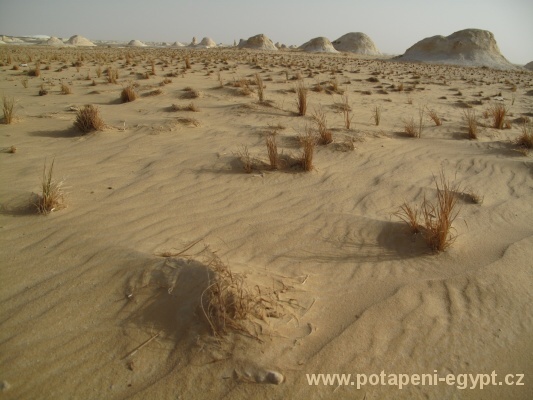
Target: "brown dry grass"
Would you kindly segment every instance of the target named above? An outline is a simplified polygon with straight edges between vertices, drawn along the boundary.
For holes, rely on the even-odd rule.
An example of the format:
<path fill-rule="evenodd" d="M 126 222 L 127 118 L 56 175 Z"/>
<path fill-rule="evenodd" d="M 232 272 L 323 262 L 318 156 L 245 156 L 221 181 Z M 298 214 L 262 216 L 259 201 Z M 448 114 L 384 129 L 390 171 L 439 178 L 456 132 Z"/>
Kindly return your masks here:
<path fill-rule="evenodd" d="M 299 140 L 302 146 L 302 153 L 300 157 L 300 164 L 304 171 L 308 172 L 313 169 L 313 163 L 314 151 L 316 143 L 316 138 L 312 133 L 310 129 L 306 128 L 306 134 L 299 137 Z"/>
<path fill-rule="evenodd" d="M 327 127 L 327 119 L 326 115 L 321 106 L 314 109 L 312 116 L 313 121 L 316 123 L 318 132 L 320 137 L 320 143 L 325 145 L 333 142 L 333 138 L 332 133 Z"/>
<path fill-rule="evenodd" d="M 247 285 L 245 277 L 241 274 L 233 273 L 219 257 L 215 256 L 208 264 L 209 272 L 209 284 L 202 294 L 200 300 L 201 308 L 214 336 L 223 337 L 233 332 L 244 334 L 259 340 L 258 325 L 253 323 L 253 319 L 265 321 L 267 317 L 278 317 L 278 307 L 274 298 L 268 292 L 262 292 L 258 286 L 251 288 Z"/>
<path fill-rule="evenodd" d="M 308 97 L 307 99 L 308 94 L 308 90 L 303 81 L 304 80 L 299 80 L 295 88 L 297 96 L 296 102 L 297 108 L 297 114 L 301 116 L 305 116 L 307 111 Z"/>
<path fill-rule="evenodd" d="M 518 137 L 515 142 L 516 145 L 519 146 L 519 150 L 525 155 L 529 154 L 529 153 L 533 147 L 533 124 L 530 122 L 524 122 L 521 129 L 521 133 Z"/>
<path fill-rule="evenodd" d="M 406 223 L 409 227 L 411 233 L 416 234 L 420 233 L 422 228 L 418 222 L 420 211 L 416 206 L 414 207 L 405 202 L 404 202 L 398 211 L 393 214 L 399 218 Z"/>
<path fill-rule="evenodd" d="M 474 110 L 469 109 L 464 111 L 464 118 L 467 125 L 468 133 L 468 138 L 471 139 L 477 139 L 478 128 L 478 124 L 477 117 L 475 111 L 476 110 Z"/>
<path fill-rule="evenodd" d="M 277 147 L 276 136 L 272 134 L 271 134 L 266 137 L 266 145 L 271 169 L 275 169 L 274 170 L 279 168 L 279 157 Z"/>
<path fill-rule="evenodd" d="M 352 109 L 349 103 L 349 98 L 348 93 L 346 93 L 341 97 L 342 101 L 342 109 L 344 125 L 347 130 L 350 130 L 353 118 L 354 117 L 351 111 Z"/>
<path fill-rule="evenodd" d="M 74 124 L 81 132 L 86 133 L 93 131 L 101 131 L 105 128 L 105 124 L 100 116 L 98 107 L 91 105 L 86 105 L 77 111 L 76 119 Z"/>
<path fill-rule="evenodd" d="M 192 102 L 187 105 L 183 106 L 181 106 L 177 104 L 174 104 L 169 108 L 173 111 L 185 111 L 198 112 L 201 110 Z"/>
<path fill-rule="evenodd" d="M 435 252 L 442 252 L 454 243 L 456 237 L 452 225 L 459 212 L 457 205 L 458 194 L 460 191 L 458 185 L 450 183 L 445 177 L 444 173 L 441 172 L 439 179 L 435 178 L 435 182 L 437 193 L 437 199 L 436 203 L 432 203 L 425 198 L 422 204 L 422 214 L 424 221 L 424 237 L 428 246 Z"/>
<path fill-rule="evenodd" d="M 137 99 L 138 95 L 135 90 L 134 86 L 131 84 L 125 87 L 124 87 L 121 93 L 121 99 L 123 103 L 127 102 L 131 102 Z"/>
<path fill-rule="evenodd" d="M 236 153 L 242 163 L 244 171 L 247 173 L 251 173 L 253 170 L 253 161 L 251 157 L 247 146 L 244 145 L 240 151 Z"/>
<path fill-rule="evenodd" d="M 509 113 L 505 105 L 500 103 L 497 103 L 490 106 L 488 110 L 488 114 L 492 117 L 493 122 L 491 127 L 498 129 L 503 129 L 505 125 L 506 119 L 506 115 Z"/>
<path fill-rule="evenodd" d="M 66 95 L 67 94 L 72 94 L 72 88 L 68 85 L 64 83 L 61 83 L 61 93 Z"/>
<path fill-rule="evenodd" d="M 257 72 L 255 75 L 255 79 L 256 81 L 258 94 L 259 102 L 262 103 L 264 102 L 264 86 L 263 81 L 259 74 Z"/>
<path fill-rule="evenodd" d="M 15 115 L 14 110 L 15 101 L 14 97 L 9 97 L 5 95 L 3 95 L 2 100 L 3 119 L 4 124 L 9 124 L 13 123 L 14 115 Z"/>
<path fill-rule="evenodd" d="M 46 215 L 56 210 L 64 208 L 64 194 L 62 188 L 62 182 L 56 182 L 53 178 L 53 172 L 54 160 L 53 160 L 47 173 L 46 168 L 46 160 L 44 165 L 41 186 L 41 194 L 37 196 L 34 204 L 40 214 Z"/>
<path fill-rule="evenodd" d="M 381 119 L 381 113 L 382 109 L 381 106 L 374 106 L 373 110 L 372 111 L 372 117 L 376 126 L 379 126 Z"/>
<path fill-rule="evenodd" d="M 436 111 L 428 108 L 427 113 L 430 119 L 434 122 L 436 126 L 441 126 L 442 124 L 442 122 Z"/>

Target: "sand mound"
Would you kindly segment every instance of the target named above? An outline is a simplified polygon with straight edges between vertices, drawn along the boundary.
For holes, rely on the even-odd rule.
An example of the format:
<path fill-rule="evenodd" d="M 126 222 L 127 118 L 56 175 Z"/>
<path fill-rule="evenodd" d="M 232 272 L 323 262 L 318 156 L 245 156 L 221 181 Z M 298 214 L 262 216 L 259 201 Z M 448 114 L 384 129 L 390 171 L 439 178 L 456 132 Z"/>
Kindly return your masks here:
<path fill-rule="evenodd" d="M 78 35 L 73 35 L 75 36 L 70 37 L 66 44 L 69 44 L 75 46 L 84 46 L 82 47 L 96 46 L 95 44 L 86 38 L 82 36 Z"/>
<path fill-rule="evenodd" d="M 276 51 L 278 49 L 270 39 L 266 35 L 262 34 L 257 35 L 253 36 L 246 40 L 241 39 L 238 47 L 243 48 L 261 50 L 272 50 Z"/>
<path fill-rule="evenodd" d="M 171 46 L 178 47 L 185 47 L 186 45 L 178 41 L 174 42 Z"/>
<path fill-rule="evenodd" d="M 342 36 L 336 40 L 332 42 L 335 49 L 339 51 L 351 52 L 359 54 L 372 55 L 380 55 L 380 52 L 370 37 L 363 33 L 359 32 L 351 32 Z"/>
<path fill-rule="evenodd" d="M 308 52 L 316 52 L 335 53 L 339 53 L 333 46 L 331 42 L 327 38 L 323 37 L 317 37 L 305 43 L 298 48 L 302 50 Z"/>
<path fill-rule="evenodd" d="M 501 54 L 493 34 L 488 31 L 476 29 L 468 29 L 456 32 L 449 36 L 445 37 L 439 35 L 423 39 L 408 49 L 399 59 L 407 61 L 420 61 L 433 63 L 452 64 L 468 66 L 485 66 L 493 68 L 506 69 L 514 68 L 512 64 Z"/>
<path fill-rule="evenodd" d="M 206 48 L 210 48 L 217 47 L 216 42 L 212 39 L 208 37 L 204 37 L 199 44 L 196 45 L 196 47 Z"/>
<path fill-rule="evenodd" d="M 133 47 L 146 47 L 146 44 L 138 40 L 131 40 L 128 44 L 128 46 Z"/>
<path fill-rule="evenodd" d="M 41 42 L 41 44 L 51 46 L 63 46 L 65 45 L 63 41 L 60 39 L 56 37 L 50 37 L 49 39 L 43 42 Z"/>
<path fill-rule="evenodd" d="M 529 70 L 533 70 L 533 61 L 530 62 L 523 67 Z"/>

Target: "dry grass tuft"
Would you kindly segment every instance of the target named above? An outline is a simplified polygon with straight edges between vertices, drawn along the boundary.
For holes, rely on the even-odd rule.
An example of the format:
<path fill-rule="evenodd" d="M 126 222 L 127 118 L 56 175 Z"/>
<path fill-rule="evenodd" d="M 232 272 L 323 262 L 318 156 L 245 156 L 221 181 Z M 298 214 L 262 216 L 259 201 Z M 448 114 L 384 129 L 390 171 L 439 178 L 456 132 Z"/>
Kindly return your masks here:
<path fill-rule="evenodd" d="M 253 170 L 253 161 L 251 157 L 247 146 L 244 145 L 240 151 L 237 154 L 242 163 L 244 171 L 247 173 L 251 173 Z"/>
<path fill-rule="evenodd" d="M 418 220 L 420 212 L 417 207 L 412 207 L 407 203 L 405 201 L 398 211 L 393 214 L 405 222 L 409 227 L 411 233 L 416 234 L 420 233 L 422 228 L 419 223 Z"/>
<path fill-rule="evenodd" d="M 503 129 L 505 125 L 506 120 L 505 118 L 508 113 L 508 111 L 504 104 L 497 103 L 490 106 L 488 110 L 488 114 L 492 117 L 493 122 L 492 127 L 498 129 Z"/>
<path fill-rule="evenodd" d="M 442 252 L 454 243 L 456 236 L 453 231 L 452 225 L 458 214 L 457 203 L 458 196 L 457 195 L 460 191 L 458 185 L 450 183 L 445 177 L 442 171 L 439 180 L 435 177 L 435 182 L 437 193 L 437 200 L 436 204 L 432 203 L 425 198 L 422 204 L 422 214 L 424 221 L 424 237 L 429 247 L 435 252 Z"/>
<path fill-rule="evenodd" d="M 124 87 L 121 93 L 121 99 L 123 103 L 135 101 L 138 97 L 138 96 L 133 85 L 131 84 L 125 87 Z"/>
<path fill-rule="evenodd" d="M 61 83 L 61 93 L 66 95 L 67 94 L 72 94 L 72 88 L 68 85 L 64 83 Z"/>
<path fill-rule="evenodd" d="M 320 143 L 324 145 L 328 144 L 333 142 L 332 132 L 327 128 L 327 119 L 326 115 L 321 106 L 319 108 L 314 110 L 312 117 L 313 121 L 316 123 L 318 132 L 320 137 Z"/>
<path fill-rule="evenodd" d="M 14 116 L 14 111 L 15 99 L 12 97 L 8 97 L 5 95 L 3 95 L 2 100 L 3 119 L 4 124 L 10 124 L 13 122 Z"/>
<path fill-rule="evenodd" d="M 197 119 L 193 118 L 178 118 L 177 121 L 182 124 L 185 125 L 197 127 L 200 126 L 200 122 Z"/>
<path fill-rule="evenodd" d="M 530 122 L 524 122 L 521 129 L 521 133 L 518 137 L 515 142 L 518 147 L 519 145 L 519 150 L 525 155 L 529 154 L 530 150 L 533 149 L 533 124 Z"/>
<path fill-rule="evenodd" d="M 349 103 L 349 100 L 348 93 L 346 93 L 340 98 L 342 99 L 341 108 L 342 109 L 344 125 L 347 130 L 351 130 L 351 124 L 354 116 L 353 115 L 351 111 L 352 109 Z"/>
<path fill-rule="evenodd" d="M 81 132 L 86 133 L 93 131 L 102 131 L 105 127 L 104 123 L 100 116 L 98 107 L 91 105 L 86 105 L 77 111 L 76 119 L 74 124 Z"/>
<path fill-rule="evenodd" d="M 459 189 L 458 185 L 450 183 L 445 177 L 444 172 L 441 172 L 439 180 L 435 177 L 435 182 L 437 193 L 437 199 L 436 203 L 432 203 L 424 197 L 420 210 L 404 203 L 394 215 L 404 221 L 409 227 L 412 233 L 421 233 L 430 249 L 437 253 L 445 250 L 452 245 L 456 238 L 452 225 L 459 213 L 457 201 L 461 193 Z M 421 214 L 423 221 L 423 225 L 419 224 L 418 219 Z"/>
<path fill-rule="evenodd" d="M 62 182 L 56 182 L 53 178 L 53 172 L 54 160 L 53 160 L 47 173 L 46 170 L 46 161 L 43 170 L 43 175 L 41 185 L 41 194 L 37 196 L 37 198 L 34 204 L 40 214 L 46 215 L 56 210 L 64 208 L 64 194 L 62 188 Z"/>
<path fill-rule="evenodd" d="M 427 113 L 430 119 L 434 122 L 436 126 L 441 126 L 442 124 L 442 122 L 435 110 L 429 109 L 428 108 Z"/>
<path fill-rule="evenodd" d="M 255 80 L 256 80 L 259 102 L 262 103 L 264 102 L 264 86 L 263 81 L 259 74 L 257 72 L 255 75 Z"/>
<path fill-rule="evenodd" d="M 418 135 L 418 131 L 413 117 L 412 117 L 408 120 L 404 120 L 404 132 L 405 132 L 407 136 L 414 137 L 419 137 Z"/>
<path fill-rule="evenodd" d="M 300 157 L 300 165 L 302 166 L 303 170 L 307 172 L 313 170 L 313 161 L 314 151 L 316 143 L 316 138 L 312 133 L 310 129 L 306 128 L 306 134 L 298 138 L 302 146 L 302 153 Z"/>
<path fill-rule="evenodd" d="M 299 80 L 295 88 L 297 96 L 296 102 L 297 108 L 297 114 L 301 116 L 305 116 L 307 111 L 307 107 L 308 101 L 307 97 L 308 93 L 308 90 L 303 81 L 304 80 Z"/>
<path fill-rule="evenodd" d="M 201 92 L 190 87 L 185 87 L 187 88 L 183 89 L 185 93 L 184 92 L 181 96 L 181 98 L 186 99 L 193 99 L 198 98 L 201 96 Z"/>
<path fill-rule="evenodd" d="M 276 136 L 273 134 L 271 134 L 266 137 L 266 144 L 270 165 L 271 169 L 275 170 L 279 168 L 279 157 L 277 147 Z"/>
<path fill-rule="evenodd" d="M 177 104 L 173 104 L 170 108 L 171 111 L 185 111 L 198 112 L 201 110 L 192 102 L 185 106 L 181 106 Z"/>
<path fill-rule="evenodd" d="M 477 139 L 478 128 L 478 124 L 477 117 L 475 111 L 476 110 L 467 109 L 469 110 L 464 111 L 464 118 L 466 122 L 468 130 L 468 138 L 471 139 Z"/>
<path fill-rule="evenodd" d="M 257 329 L 257 324 L 252 323 L 253 319 L 264 320 L 268 317 L 278 316 L 276 301 L 269 293 L 262 293 L 259 287 L 255 286 L 252 290 L 247 284 L 243 275 L 234 272 L 215 255 L 208 265 L 210 271 L 209 278 L 209 284 L 202 294 L 200 301 L 202 310 L 210 326 L 213 336 L 222 337 L 232 332 L 244 334 L 259 340 Z"/>
<path fill-rule="evenodd" d="M 375 106 L 372 111 L 372 117 L 376 126 L 379 126 L 381 118 L 381 113 L 382 109 L 381 106 Z"/>

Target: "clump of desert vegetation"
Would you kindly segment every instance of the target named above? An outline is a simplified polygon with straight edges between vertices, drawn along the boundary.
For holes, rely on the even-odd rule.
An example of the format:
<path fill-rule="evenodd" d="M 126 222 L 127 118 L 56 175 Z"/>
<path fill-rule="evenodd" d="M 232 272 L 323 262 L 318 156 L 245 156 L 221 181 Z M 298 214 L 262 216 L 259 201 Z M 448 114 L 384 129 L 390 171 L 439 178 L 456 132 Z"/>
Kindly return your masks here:
<path fill-rule="evenodd" d="M 504 129 L 506 121 L 506 115 L 509 113 L 505 105 L 501 103 L 497 103 L 491 105 L 488 109 L 488 113 L 492 120 L 492 127 L 498 129 Z"/>
<path fill-rule="evenodd" d="M 15 113 L 14 112 L 15 99 L 13 97 L 9 97 L 5 95 L 3 95 L 2 100 L 3 120 L 4 124 L 12 124 L 13 122 Z"/>
<path fill-rule="evenodd" d="M 202 311 L 210 327 L 212 334 L 217 337 L 223 337 L 231 333 L 239 333 L 260 340 L 260 325 L 255 321 L 264 321 L 268 318 L 283 316 L 283 310 L 270 290 L 261 290 L 259 286 L 249 286 L 244 275 L 232 272 L 228 266 L 215 254 L 208 264 L 209 276 L 208 287 L 202 292 L 200 301 Z"/>
<path fill-rule="evenodd" d="M 312 114 L 312 118 L 316 125 L 317 129 L 320 139 L 320 143 L 325 145 L 333 142 L 333 138 L 331 130 L 327 126 L 327 119 L 326 115 L 321 106 L 317 107 Z"/>
<path fill-rule="evenodd" d="M 408 225 L 411 233 L 416 234 L 421 233 L 426 243 L 431 250 L 436 253 L 444 251 L 453 244 L 457 236 L 452 225 L 458 216 L 459 210 L 457 202 L 461 192 L 458 185 L 447 180 L 443 172 L 441 172 L 439 179 L 434 178 L 437 196 L 436 201 L 431 201 L 427 199 L 425 195 L 423 201 L 419 207 L 404 203 L 394 214 Z"/>
<path fill-rule="evenodd" d="M 48 170 L 46 168 L 46 161 L 43 168 L 43 173 L 41 185 L 41 193 L 35 198 L 34 205 L 39 213 L 45 215 L 65 207 L 64 200 L 64 195 L 62 187 L 62 182 L 57 182 L 53 177 L 54 160 L 53 160 Z"/>
<path fill-rule="evenodd" d="M 75 127 L 83 133 L 88 133 L 94 131 L 101 131 L 105 128 L 105 124 L 102 119 L 100 115 L 98 107 L 91 105 L 86 105 L 77 111 L 75 123 L 74 122 Z"/>
<path fill-rule="evenodd" d="M 129 84 L 128 86 L 124 87 L 121 93 L 121 99 L 123 103 L 127 102 L 131 102 L 137 99 L 138 95 L 134 88 L 133 84 Z"/>
<path fill-rule="evenodd" d="M 468 132 L 468 138 L 471 139 L 477 139 L 478 125 L 477 119 L 476 115 L 475 110 L 467 109 L 469 110 L 464 111 L 464 120 L 466 121 Z"/>
<path fill-rule="evenodd" d="M 301 116 L 305 116 L 307 111 L 307 107 L 308 101 L 307 97 L 308 93 L 308 89 L 305 85 L 303 81 L 304 80 L 298 80 L 298 82 L 295 88 L 297 97 L 296 99 L 297 113 L 297 114 Z"/>
<path fill-rule="evenodd" d="M 525 121 L 522 126 L 520 135 L 517 138 L 515 142 L 518 147 L 520 152 L 525 155 L 529 154 L 529 153 L 533 147 L 533 123 Z"/>

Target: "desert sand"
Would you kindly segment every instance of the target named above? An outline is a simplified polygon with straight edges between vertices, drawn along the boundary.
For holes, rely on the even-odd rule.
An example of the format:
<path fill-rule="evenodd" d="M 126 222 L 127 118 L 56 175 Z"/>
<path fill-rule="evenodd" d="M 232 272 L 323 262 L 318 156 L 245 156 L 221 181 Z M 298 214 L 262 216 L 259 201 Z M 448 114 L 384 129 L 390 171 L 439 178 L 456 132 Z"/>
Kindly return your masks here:
<path fill-rule="evenodd" d="M 15 99 L 13 124 L 0 124 L 1 169 L 0 260 L 0 380 L 4 399 L 295 399 L 299 398 L 378 399 L 528 399 L 531 393 L 533 330 L 531 261 L 533 257 L 533 158 L 514 144 L 525 122 L 533 117 L 533 73 L 523 70 L 500 70 L 391 61 L 348 54 L 317 54 L 226 49 L 81 48 L 21 47 L 7 45 L 0 48 L 0 93 Z M 248 318 L 250 335 L 236 330 L 216 338 L 202 310 L 201 299 L 209 284 L 215 257 L 244 280 L 251 293 L 271 300 L 274 307 L 263 319 Z M 413 204 L 436 197 L 434 178 L 442 171 L 465 190 L 458 193 L 458 216 L 452 227 L 457 239 L 445 252 L 435 253 L 394 214 L 405 201 Z M 306 373 L 381 373 L 491 374 L 525 374 L 525 386 L 495 386 L 463 391 L 453 386 L 369 386 L 307 385 Z M 321 106 L 334 142 L 316 146 L 311 172 L 288 162 L 277 170 L 270 169 L 265 138 L 275 133 L 278 151 L 287 161 L 301 154 L 298 136 L 315 127 L 311 114 Z M 65 207 L 39 216 L 31 203 L 39 193 L 44 165 L 54 161 L 54 179 L 64 182 Z M 89 103 L 98 107 L 106 129 L 84 134 L 74 127 L 76 110 Z M 493 104 L 504 104 L 508 110 L 505 129 L 494 129 L 486 111 Z M 309 90 L 307 115 L 297 115 L 295 86 L 299 78 Z M 464 116 L 467 109 L 477 112 L 478 139 L 469 140 Z M 421 138 L 406 137 L 403 126 L 410 117 L 418 121 L 422 111 Z M 132 84 L 139 98 L 122 104 L 121 91 Z M 342 112 L 343 94 L 351 109 L 351 127 L 347 130 Z M 251 173 L 244 172 L 242 155 L 246 147 L 254 163 Z M 255 73 L 263 79 L 264 99 L 259 103 Z M 280 373 L 285 381 L 270 385 L 267 371 Z M 118 70 L 118 83 L 108 83 L 108 68 Z M 431 109 L 443 122 L 437 126 L 427 115 Z M 27 76 L 40 59 L 40 76 Z M 378 126 L 373 118 L 376 107 L 382 112 Z M 480 201 L 473 203 L 465 193 L 476 193 Z M 61 83 L 72 90 L 63 95 Z"/>

